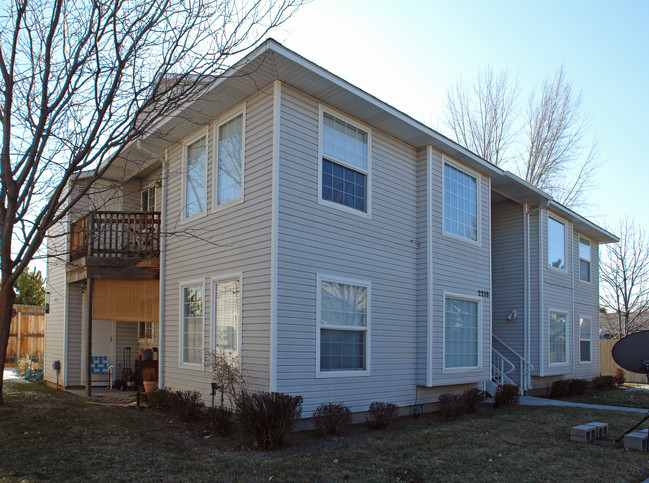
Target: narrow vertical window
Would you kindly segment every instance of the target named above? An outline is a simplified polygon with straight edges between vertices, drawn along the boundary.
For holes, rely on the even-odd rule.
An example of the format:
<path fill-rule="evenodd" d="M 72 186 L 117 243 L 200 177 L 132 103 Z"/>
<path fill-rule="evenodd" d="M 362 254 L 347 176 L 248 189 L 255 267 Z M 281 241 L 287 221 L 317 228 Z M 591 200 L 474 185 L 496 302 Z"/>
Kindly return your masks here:
<path fill-rule="evenodd" d="M 565 228 L 564 224 L 552 218 L 548 218 L 548 265 L 558 269 L 565 269 Z"/>
<path fill-rule="evenodd" d="M 592 281 L 591 280 L 591 246 L 590 241 L 580 237 L 579 240 L 579 248 L 580 270 L 580 280 L 588 282 Z"/>
<path fill-rule="evenodd" d="M 321 196 L 323 200 L 333 202 L 361 212 L 367 212 L 367 200 L 369 164 L 368 157 L 368 133 L 350 124 L 327 113 L 323 113 L 323 134 L 322 147 L 323 151 Z"/>
<path fill-rule="evenodd" d="M 218 158 L 217 181 L 217 192 L 216 197 L 218 206 L 241 198 L 242 190 L 243 143 L 243 114 L 241 114 L 218 127 Z"/>
<path fill-rule="evenodd" d="M 239 279 L 233 279 L 214 282 L 213 286 L 214 306 L 214 319 L 215 346 L 217 350 L 230 352 L 238 354 L 239 348 L 240 314 L 240 283 Z"/>
<path fill-rule="evenodd" d="M 186 162 L 185 185 L 185 217 L 187 218 L 205 211 L 206 199 L 206 178 L 207 174 L 206 159 L 206 138 L 203 137 L 186 147 Z"/>
<path fill-rule="evenodd" d="M 202 285 L 186 286 L 182 290 L 182 313 L 181 362 L 193 364 L 201 364 L 203 353 L 203 289 Z"/>
<path fill-rule="evenodd" d="M 589 319 L 584 318 L 580 318 L 579 330 L 580 342 L 580 362 L 591 362 L 591 323 Z"/>
<path fill-rule="evenodd" d="M 479 302 L 475 301 L 452 297 L 445 297 L 445 315 L 444 326 L 445 368 L 467 368 L 478 367 L 479 363 L 478 357 L 479 351 Z"/>
<path fill-rule="evenodd" d="M 478 235 L 477 178 L 466 173 L 449 164 L 444 163 L 444 230 L 448 233 L 472 240 L 477 241 Z"/>
<path fill-rule="evenodd" d="M 367 369 L 368 294 L 368 287 L 322 280 L 320 287 L 320 318 L 319 322 L 320 338 L 320 371 L 362 371 Z"/>
<path fill-rule="evenodd" d="M 549 317 L 549 360 L 550 364 L 564 363 L 567 362 L 567 318 L 566 314 L 554 312 L 550 312 Z"/>

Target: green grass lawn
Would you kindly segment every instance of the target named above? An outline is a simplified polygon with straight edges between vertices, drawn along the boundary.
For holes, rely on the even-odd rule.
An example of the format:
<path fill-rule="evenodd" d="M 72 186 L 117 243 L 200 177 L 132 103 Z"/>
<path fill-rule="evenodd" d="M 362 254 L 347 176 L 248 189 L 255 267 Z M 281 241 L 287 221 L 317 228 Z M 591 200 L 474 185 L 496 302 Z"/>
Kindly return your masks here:
<path fill-rule="evenodd" d="M 191 481 L 423 481 L 427 480 L 466 481 L 504 480 L 509 481 L 569 480 L 590 481 L 639 481 L 649 475 L 649 459 L 646 453 L 627 452 L 614 439 L 639 420 L 641 415 L 576 408 L 528 407 L 495 410 L 487 407 L 481 414 L 443 423 L 434 417 L 402 418 L 391 430 L 374 432 L 357 429 L 339 441 L 330 440 L 320 449 L 311 442 L 306 451 L 295 449 L 261 454 L 243 450 L 221 455 L 202 446 L 202 436 L 189 437 L 172 425 L 151 424 L 150 413 L 144 415 L 133 409 L 92 404 L 79 397 L 30 384 L 5 383 L 5 405 L 0 408 L 0 481 L 78 480 Z M 588 444 L 569 442 L 569 427 L 592 421 L 609 422 L 611 434 L 607 439 Z"/>

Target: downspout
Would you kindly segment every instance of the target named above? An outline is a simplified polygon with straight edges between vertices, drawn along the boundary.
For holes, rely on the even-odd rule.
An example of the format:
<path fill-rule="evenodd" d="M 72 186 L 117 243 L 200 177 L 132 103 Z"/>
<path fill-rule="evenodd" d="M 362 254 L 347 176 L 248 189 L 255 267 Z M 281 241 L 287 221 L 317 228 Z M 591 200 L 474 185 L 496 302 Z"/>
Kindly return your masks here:
<path fill-rule="evenodd" d="M 524 264 L 524 312 L 525 316 L 524 323 L 524 348 L 523 355 L 528 361 L 532 361 L 531 354 L 531 325 L 530 302 L 530 284 L 529 280 L 530 274 L 530 252 L 529 229 L 529 216 L 530 212 L 528 204 L 524 204 L 523 209 L 524 251 L 525 249 Z M 531 374 L 527 374 L 525 381 L 525 386 L 524 390 L 531 389 Z"/>
<path fill-rule="evenodd" d="M 164 328 L 165 306 L 165 282 L 166 260 L 166 252 L 167 190 L 168 166 L 168 148 L 164 152 L 164 157 L 162 157 L 143 146 L 141 140 L 137 140 L 137 148 L 148 155 L 161 161 L 162 165 L 162 184 L 161 188 L 162 194 L 161 210 L 160 231 L 161 235 L 160 240 L 160 257 L 159 280 L 159 303 L 158 330 L 159 334 L 158 353 L 158 387 L 164 387 Z"/>
<path fill-rule="evenodd" d="M 549 206 L 551 200 L 548 199 L 544 204 L 540 205 L 533 209 L 527 210 L 528 224 L 529 224 L 530 214 L 539 213 L 538 231 L 539 285 L 539 376 L 544 377 L 543 350 L 543 322 L 544 318 L 543 311 L 543 228 L 541 211 Z M 528 344 L 531 344 L 531 315 L 528 310 L 525 323 L 529 323 L 529 340 Z M 528 291 L 526 295 L 526 305 L 530 306 L 529 299 L 531 296 L 531 288 L 528 280 Z M 527 258 L 530 257 L 531 245 L 528 250 Z M 529 260 L 528 265 L 532 266 Z M 530 383 L 531 381 L 531 374 L 530 377 Z"/>
<path fill-rule="evenodd" d="M 167 190 L 168 168 L 168 150 L 165 149 L 162 165 L 162 186 L 161 219 L 160 258 L 159 281 L 159 323 L 158 366 L 158 385 L 160 388 L 164 387 L 164 337 L 165 333 L 164 329 L 165 311 L 165 284 L 166 262 L 166 239 L 167 205 Z"/>

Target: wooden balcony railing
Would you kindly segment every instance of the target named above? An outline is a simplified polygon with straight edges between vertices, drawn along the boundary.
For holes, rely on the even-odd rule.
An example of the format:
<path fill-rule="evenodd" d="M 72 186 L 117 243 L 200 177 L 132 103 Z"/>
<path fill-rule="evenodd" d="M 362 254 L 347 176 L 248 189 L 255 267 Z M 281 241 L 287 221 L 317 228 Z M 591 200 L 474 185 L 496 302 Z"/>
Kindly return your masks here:
<path fill-rule="evenodd" d="M 158 258 L 160 253 L 160 212 L 130 212 L 97 211 L 91 212 L 72 223 L 70 239 L 70 262 L 85 257 L 129 257 Z"/>

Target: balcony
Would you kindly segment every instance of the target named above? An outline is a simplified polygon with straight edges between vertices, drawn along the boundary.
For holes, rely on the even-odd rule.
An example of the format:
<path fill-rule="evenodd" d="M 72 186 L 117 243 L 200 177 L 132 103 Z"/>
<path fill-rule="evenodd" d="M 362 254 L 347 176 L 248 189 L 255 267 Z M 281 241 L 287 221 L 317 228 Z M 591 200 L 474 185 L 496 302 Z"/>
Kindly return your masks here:
<path fill-rule="evenodd" d="M 71 224 L 70 237 L 70 252 L 67 278 L 69 283 L 89 278 L 138 278 L 145 279 L 158 278 L 160 249 L 160 212 L 136 212 L 94 211 L 83 216 Z"/>

